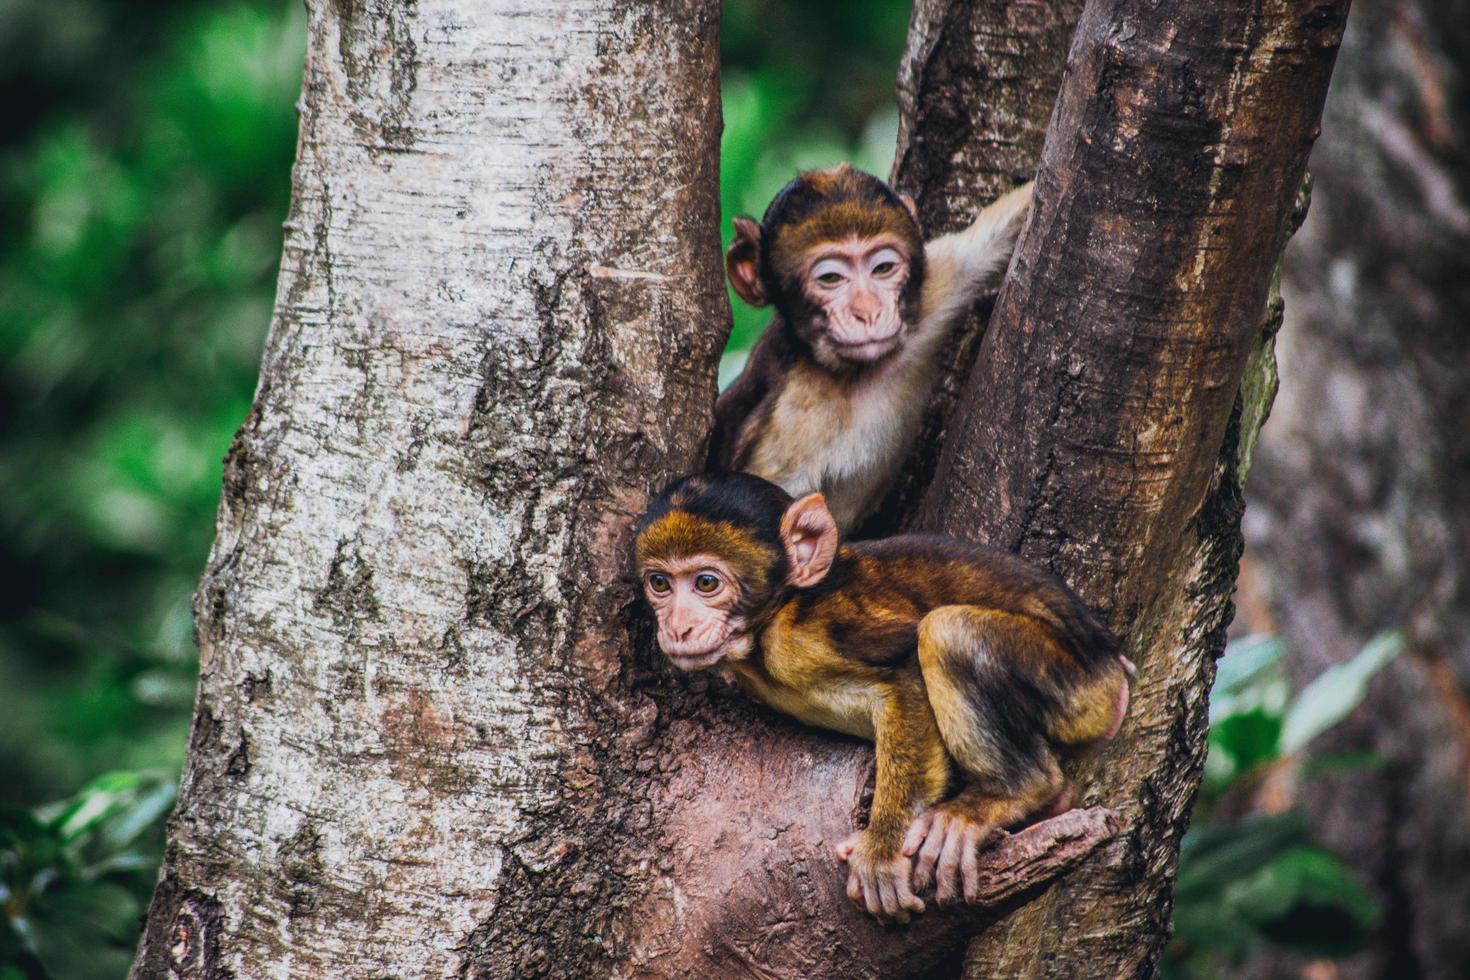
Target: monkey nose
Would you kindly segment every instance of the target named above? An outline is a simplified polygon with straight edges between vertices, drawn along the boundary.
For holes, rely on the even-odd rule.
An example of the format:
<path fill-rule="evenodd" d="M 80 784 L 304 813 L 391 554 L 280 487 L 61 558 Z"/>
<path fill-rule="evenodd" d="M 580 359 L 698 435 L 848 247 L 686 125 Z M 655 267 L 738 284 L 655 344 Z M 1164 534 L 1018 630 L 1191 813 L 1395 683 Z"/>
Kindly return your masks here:
<path fill-rule="evenodd" d="M 881 306 L 876 297 L 861 292 L 853 301 L 850 308 L 855 319 L 865 326 L 873 326 L 881 310 Z"/>

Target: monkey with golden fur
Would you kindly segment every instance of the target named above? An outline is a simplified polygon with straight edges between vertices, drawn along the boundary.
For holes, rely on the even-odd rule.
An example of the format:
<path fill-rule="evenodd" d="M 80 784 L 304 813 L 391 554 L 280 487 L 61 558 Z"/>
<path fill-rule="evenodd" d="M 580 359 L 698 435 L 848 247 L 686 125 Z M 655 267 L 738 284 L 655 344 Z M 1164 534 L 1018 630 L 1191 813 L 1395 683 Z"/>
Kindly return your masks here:
<path fill-rule="evenodd" d="M 882 502 L 913 443 L 935 382 L 939 356 L 951 326 L 978 297 L 999 287 L 1032 196 L 1029 183 L 997 199 L 964 230 L 924 242 L 913 202 L 873 175 L 844 165 L 800 174 L 773 199 L 760 222 L 740 216 L 725 261 L 733 290 L 753 307 L 772 305 L 776 313 L 737 378 L 717 401 L 709 461 L 712 469 L 747 471 L 771 480 L 795 496 L 820 490 L 843 533 L 850 532 Z"/>
<path fill-rule="evenodd" d="M 1115 735 L 1128 708 L 1130 667 L 1115 636 L 1063 583 L 1009 553 L 948 538 L 915 535 L 845 544 L 821 493 L 795 499 L 771 482 L 743 473 L 718 473 L 677 480 L 653 501 L 638 527 L 636 569 L 657 619 L 657 641 L 673 664 L 685 670 L 719 667 L 753 697 L 806 723 L 874 741 L 877 777 L 869 825 L 837 847 L 849 867 L 848 895 L 877 917 L 902 921 L 925 907 L 918 894 L 934 882 L 939 904 L 975 897 L 980 882 L 976 854 L 996 830 L 1070 807 L 1070 791 L 1059 762 Z"/>

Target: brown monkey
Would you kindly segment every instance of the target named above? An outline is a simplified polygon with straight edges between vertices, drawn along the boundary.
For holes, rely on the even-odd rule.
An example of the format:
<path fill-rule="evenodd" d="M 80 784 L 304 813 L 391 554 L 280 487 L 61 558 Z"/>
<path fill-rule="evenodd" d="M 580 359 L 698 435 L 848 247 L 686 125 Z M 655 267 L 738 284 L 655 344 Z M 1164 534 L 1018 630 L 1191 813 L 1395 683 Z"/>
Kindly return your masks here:
<path fill-rule="evenodd" d="M 943 537 L 907 536 L 845 545 L 820 493 L 794 500 L 774 483 L 744 473 L 721 473 L 678 480 L 656 498 L 638 526 L 636 568 L 657 619 L 657 643 L 676 666 L 686 670 L 721 666 L 750 695 L 807 723 L 859 736 L 876 743 L 877 779 L 869 826 L 838 846 L 838 855 L 849 863 L 848 894 L 875 915 L 904 921 L 925 904 L 915 895 L 935 879 L 939 904 L 975 896 L 980 879 L 975 854 L 995 830 L 1071 805 L 1060 760 L 1115 735 L 1127 709 L 1129 668 L 1117 639 L 1065 584 L 1006 552 Z"/>
<path fill-rule="evenodd" d="M 964 230 L 924 244 L 913 203 L 876 177 L 846 165 L 800 174 L 773 199 L 760 224 L 747 217 L 735 218 L 736 235 L 726 254 L 727 273 L 737 295 L 754 306 L 774 305 L 776 315 L 751 354 L 742 373 L 718 399 L 709 460 L 711 468 L 747 471 L 772 480 L 794 495 L 822 491 L 842 532 L 849 532 L 882 501 L 912 445 L 935 380 L 938 357 L 950 327 L 979 295 L 1000 285 L 1031 197 L 1030 183 L 993 202 Z"/>

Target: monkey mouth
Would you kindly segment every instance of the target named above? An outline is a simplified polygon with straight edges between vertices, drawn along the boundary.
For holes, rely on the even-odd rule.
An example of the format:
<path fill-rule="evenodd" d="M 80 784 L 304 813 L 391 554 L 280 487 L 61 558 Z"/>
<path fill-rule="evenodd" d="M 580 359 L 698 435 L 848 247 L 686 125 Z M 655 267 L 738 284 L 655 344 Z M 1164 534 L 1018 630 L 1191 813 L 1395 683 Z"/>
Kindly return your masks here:
<path fill-rule="evenodd" d="M 901 332 L 901 328 L 884 337 L 847 341 L 831 338 L 835 353 L 845 360 L 862 363 L 870 363 L 884 357 L 898 347 Z"/>
<path fill-rule="evenodd" d="M 732 642 L 736 637 L 735 631 L 731 630 L 716 637 L 699 637 L 686 640 L 682 642 L 660 639 L 659 647 L 673 665 L 683 671 L 695 671 L 713 666 L 726 657 L 731 651 Z"/>
<path fill-rule="evenodd" d="M 665 655 L 674 666 L 683 671 L 690 672 L 699 670 L 714 666 L 724 657 L 723 644 L 712 649 L 701 653 L 676 653 L 668 650 L 664 650 Z"/>

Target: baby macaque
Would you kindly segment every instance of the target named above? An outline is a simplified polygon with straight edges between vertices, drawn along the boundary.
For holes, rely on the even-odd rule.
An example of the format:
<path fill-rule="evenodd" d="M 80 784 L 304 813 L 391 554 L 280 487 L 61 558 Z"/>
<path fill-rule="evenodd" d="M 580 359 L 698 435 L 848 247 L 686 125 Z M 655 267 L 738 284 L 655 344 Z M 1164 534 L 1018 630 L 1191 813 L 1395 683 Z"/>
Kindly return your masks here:
<path fill-rule="evenodd" d="M 805 722 L 875 742 L 877 778 L 869 825 L 837 847 L 849 868 L 848 895 L 876 916 L 904 921 L 926 907 L 918 894 L 935 881 L 940 904 L 975 896 L 980 882 L 976 854 L 996 830 L 1071 805 L 1060 760 L 1114 736 L 1128 710 L 1130 669 L 1117 638 L 1060 580 L 1006 552 L 943 537 L 913 535 L 845 545 L 833 515 L 819 492 L 795 499 L 770 481 L 744 473 L 720 473 L 677 480 L 653 501 L 640 523 L 636 541 L 636 569 L 656 617 L 658 645 L 673 664 L 685 670 L 719 667 L 750 695 Z"/>
<path fill-rule="evenodd" d="M 967 229 L 924 243 L 913 203 L 876 177 L 844 165 L 800 174 L 774 198 L 760 223 L 745 217 L 735 219 L 736 234 L 725 261 L 734 292 L 753 306 L 773 305 L 776 313 L 739 376 L 718 399 L 709 459 L 711 469 L 747 471 L 770 480 L 795 496 L 822 491 L 841 532 L 849 533 L 882 502 L 910 451 L 935 382 L 939 355 L 951 327 L 976 298 L 999 287 L 1031 200 L 1030 182 L 985 207 Z"/>

